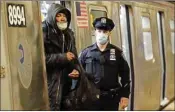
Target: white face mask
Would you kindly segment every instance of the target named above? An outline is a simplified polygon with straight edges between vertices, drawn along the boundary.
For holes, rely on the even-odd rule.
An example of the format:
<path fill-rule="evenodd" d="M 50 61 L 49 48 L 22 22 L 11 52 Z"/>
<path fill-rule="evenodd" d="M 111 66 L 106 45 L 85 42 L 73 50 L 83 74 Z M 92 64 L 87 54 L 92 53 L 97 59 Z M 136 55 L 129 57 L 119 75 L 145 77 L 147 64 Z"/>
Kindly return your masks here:
<path fill-rule="evenodd" d="M 102 45 L 106 44 L 108 41 L 108 35 L 103 33 L 96 32 L 96 39 L 97 43 L 101 44 Z"/>
<path fill-rule="evenodd" d="M 67 27 L 67 22 L 57 22 L 57 27 L 61 30 L 65 30 Z"/>

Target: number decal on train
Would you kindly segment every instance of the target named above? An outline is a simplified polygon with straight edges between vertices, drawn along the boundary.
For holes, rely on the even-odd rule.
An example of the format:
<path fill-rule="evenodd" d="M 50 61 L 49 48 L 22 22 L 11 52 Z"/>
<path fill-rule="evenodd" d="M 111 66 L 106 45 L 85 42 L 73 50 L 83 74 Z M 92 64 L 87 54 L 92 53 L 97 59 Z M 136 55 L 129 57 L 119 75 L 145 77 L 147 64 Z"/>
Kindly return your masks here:
<path fill-rule="evenodd" d="M 24 5 L 20 4 L 7 4 L 7 9 L 8 19 L 8 23 L 10 27 L 26 27 L 26 20 L 25 13 L 25 9 Z"/>

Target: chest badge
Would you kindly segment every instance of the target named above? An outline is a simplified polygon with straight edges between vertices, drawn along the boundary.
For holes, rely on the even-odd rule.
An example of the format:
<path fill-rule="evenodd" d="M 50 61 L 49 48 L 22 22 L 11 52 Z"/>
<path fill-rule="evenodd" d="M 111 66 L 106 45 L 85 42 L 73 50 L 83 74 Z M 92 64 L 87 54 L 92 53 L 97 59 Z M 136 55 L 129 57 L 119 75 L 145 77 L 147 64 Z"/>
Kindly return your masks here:
<path fill-rule="evenodd" d="M 110 49 L 110 60 L 116 60 L 115 49 Z"/>

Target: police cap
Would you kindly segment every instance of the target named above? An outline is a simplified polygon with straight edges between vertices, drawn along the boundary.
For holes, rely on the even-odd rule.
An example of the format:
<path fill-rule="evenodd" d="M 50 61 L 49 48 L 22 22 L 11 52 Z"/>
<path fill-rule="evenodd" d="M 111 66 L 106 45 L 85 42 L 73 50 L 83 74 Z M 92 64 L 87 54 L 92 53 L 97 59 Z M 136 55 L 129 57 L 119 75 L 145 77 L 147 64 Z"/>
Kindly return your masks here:
<path fill-rule="evenodd" d="M 107 30 L 111 31 L 114 27 L 115 25 L 112 20 L 106 17 L 99 17 L 101 18 L 96 18 L 93 23 L 94 28 L 102 29 L 103 30 Z"/>

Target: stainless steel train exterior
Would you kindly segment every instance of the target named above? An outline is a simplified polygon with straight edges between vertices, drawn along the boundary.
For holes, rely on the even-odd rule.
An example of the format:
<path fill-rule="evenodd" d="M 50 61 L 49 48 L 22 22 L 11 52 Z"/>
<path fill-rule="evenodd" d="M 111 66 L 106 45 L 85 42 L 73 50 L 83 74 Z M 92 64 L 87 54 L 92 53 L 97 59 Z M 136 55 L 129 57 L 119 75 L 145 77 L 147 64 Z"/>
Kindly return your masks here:
<path fill-rule="evenodd" d="M 81 50 L 95 42 L 94 30 L 92 26 L 92 22 L 96 17 L 105 16 L 112 18 L 116 25 L 113 31 L 110 40 L 112 44 L 116 45 L 122 49 L 131 69 L 131 84 L 132 86 L 130 99 L 130 103 L 127 109 L 130 110 L 157 110 L 160 106 L 165 104 L 170 100 L 174 98 L 174 85 L 175 81 L 174 72 L 175 67 L 174 62 L 175 51 L 174 47 L 175 43 L 174 34 L 175 30 L 174 26 L 175 22 L 174 17 L 174 10 L 175 8 L 173 4 L 168 2 L 138 2 L 122 1 L 124 2 L 116 1 L 66 1 L 62 2 L 72 13 L 72 18 L 71 27 L 75 33 L 77 49 L 80 54 Z M 5 67 L 6 72 L 1 72 L 1 77 L 2 76 L 6 76 L 1 78 L 1 103 L 1 110 L 15 110 L 19 110 L 26 109 L 24 110 L 48 109 L 48 101 L 45 68 L 43 44 L 41 26 L 41 18 L 39 2 L 35 1 L 27 1 L 23 2 L 19 1 L 17 2 L 1 2 L 1 67 L 3 71 Z M 8 25 L 14 22 L 10 21 L 9 13 L 11 10 L 8 5 L 25 6 L 25 13 L 26 27 L 23 23 L 22 27 L 15 22 L 12 26 Z M 26 71 L 30 77 L 26 77 L 25 78 L 22 71 Z M 26 62 L 21 60 L 25 55 L 29 60 Z M 27 69 L 23 70 L 23 66 L 28 65 Z M 28 78 L 32 81 L 26 81 L 26 78 Z M 21 51 L 19 46 L 23 46 Z M 29 103 L 29 106 L 23 106 Z M 16 16 L 12 17 L 16 19 Z M 24 49 L 26 53 L 23 53 Z M 32 99 L 36 97 L 36 100 Z"/>
<path fill-rule="evenodd" d="M 1 105 L 0 109 L 3 110 L 49 110 L 48 102 L 47 83 L 45 66 L 44 55 L 43 43 L 41 25 L 40 6 L 39 2 L 35 1 L 1 1 L 0 7 L 1 11 L 1 39 L 0 37 L 1 43 L 1 77 L 0 81 L 1 85 Z"/>

